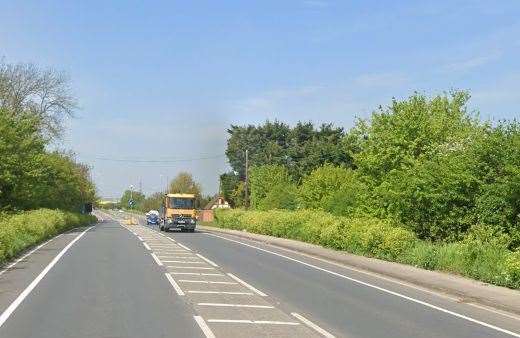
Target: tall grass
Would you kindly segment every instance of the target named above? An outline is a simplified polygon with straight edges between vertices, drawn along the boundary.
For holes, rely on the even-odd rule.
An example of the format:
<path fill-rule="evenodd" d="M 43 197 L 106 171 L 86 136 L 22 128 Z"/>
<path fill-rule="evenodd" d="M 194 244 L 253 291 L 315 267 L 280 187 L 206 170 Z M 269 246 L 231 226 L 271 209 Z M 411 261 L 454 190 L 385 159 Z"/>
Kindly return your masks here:
<path fill-rule="evenodd" d="M 246 230 L 250 232 L 298 240 L 352 253 L 412 265 L 426 269 L 444 271 L 499 285 L 515 288 L 520 288 L 520 252 L 512 252 L 507 249 L 509 241 L 508 237 L 484 226 L 475 226 L 462 241 L 453 243 L 437 243 L 421 241 L 410 231 L 384 220 L 371 217 L 359 217 L 353 218 L 334 216 L 326 212 L 312 210 L 284 211 L 280 210 L 262 211 L 246 211 L 239 209 L 235 210 L 216 210 L 215 223 L 218 227 L 240 230 Z"/>
<path fill-rule="evenodd" d="M 6 214 L 0 215 L 0 264 L 14 257 L 25 249 L 60 233 L 75 227 L 87 225 L 95 221 L 95 217 L 90 215 L 85 215 L 57 210 L 41 209 L 36 210 L 27 211 L 12 215 Z"/>

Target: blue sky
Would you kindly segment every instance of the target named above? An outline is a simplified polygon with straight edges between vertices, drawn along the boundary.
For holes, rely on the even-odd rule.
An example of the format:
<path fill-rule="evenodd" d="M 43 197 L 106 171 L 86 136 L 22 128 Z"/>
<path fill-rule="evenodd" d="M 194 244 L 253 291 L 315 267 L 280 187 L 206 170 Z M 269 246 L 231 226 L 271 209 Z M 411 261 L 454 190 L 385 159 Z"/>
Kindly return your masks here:
<path fill-rule="evenodd" d="M 101 196 L 118 196 L 127 186 L 141 183 L 146 193 L 161 189 L 167 177 L 172 177 L 181 170 L 188 170 L 201 182 L 206 193 L 217 192 L 219 174 L 227 169 L 225 157 L 163 164 L 109 162 L 98 158 L 126 158 L 153 159 L 157 157 L 184 159 L 219 156 L 224 153 L 229 124 L 259 123 L 268 119 L 277 119 L 291 123 L 301 120 L 331 122 L 349 128 L 357 117 L 367 117 L 376 106 L 388 104 L 392 97 L 405 97 L 416 91 L 432 94 L 452 89 L 467 89 L 472 93 L 471 108 L 479 110 L 483 118 L 494 120 L 520 118 L 520 1 L 335 1 L 331 0 L 193 1 L 15 1 L 3 0 L 0 15 L 0 55 L 8 62 L 28 62 L 65 71 L 71 76 L 73 90 L 82 106 L 60 146 L 73 149 L 80 160 L 90 164 Z"/>

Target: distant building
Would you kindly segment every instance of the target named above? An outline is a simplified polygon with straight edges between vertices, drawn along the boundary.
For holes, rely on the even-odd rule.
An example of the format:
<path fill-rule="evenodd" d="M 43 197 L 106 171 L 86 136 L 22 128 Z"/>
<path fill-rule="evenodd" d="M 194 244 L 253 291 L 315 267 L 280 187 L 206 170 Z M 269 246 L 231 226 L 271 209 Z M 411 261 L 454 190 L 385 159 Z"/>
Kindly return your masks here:
<path fill-rule="evenodd" d="M 211 200 L 206 205 L 199 213 L 199 221 L 206 222 L 212 222 L 214 219 L 214 209 L 226 209 L 230 208 L 230 205 L 225 199 L 222 195 L 217 195 Z"/>

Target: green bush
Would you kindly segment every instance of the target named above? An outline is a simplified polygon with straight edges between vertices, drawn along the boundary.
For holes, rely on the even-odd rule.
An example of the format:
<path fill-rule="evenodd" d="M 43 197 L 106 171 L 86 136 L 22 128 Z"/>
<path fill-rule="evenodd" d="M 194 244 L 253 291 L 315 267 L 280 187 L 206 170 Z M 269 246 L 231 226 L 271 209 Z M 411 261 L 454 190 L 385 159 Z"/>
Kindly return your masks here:
<path fill-rule="evenodd" d="M 53 236 L 57 234 L 75 227 L 87 225 L 95 221 L 95 217 L 90 215 L 86 215 L 56 210 L 42 209 L 32 210 L 12 215 L 4 215 L 0 217 L 0 263 L 12 258 L 25 249 Z"/>

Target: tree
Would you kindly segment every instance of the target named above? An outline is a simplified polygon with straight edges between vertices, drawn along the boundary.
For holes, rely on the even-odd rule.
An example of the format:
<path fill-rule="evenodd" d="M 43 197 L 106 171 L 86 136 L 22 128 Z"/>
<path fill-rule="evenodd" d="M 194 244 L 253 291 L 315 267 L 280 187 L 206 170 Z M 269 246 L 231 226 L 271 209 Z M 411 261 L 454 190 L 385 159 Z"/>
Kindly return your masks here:
<path fill-rule="evenodd" d="M 190 173 L 186 172 L 181 172 L 169 183 L 169 193 L 181 193 L 194 194 L 198 198 L 201 194 L 201 189 L 200 184 L 194 181 L 193 177 Z"/>
<path fill-rule="evenodd" d="M 236 204 L 234 197 L 234 193 L 240 181 L 239 175 L 233 172 L 229 172 L 220 175 L 220 192 L 224 197 L 231 205 L 233 208 Z"/>
<path fill-rule="evenodd" d="M 71 95 L 70 90 L 68 77 L 64 74 L 51 69 L 43 70 L 32 64 L 17 64 L 13 65 L 0 62 L 0 108 L 6 109 L 3 111 L 16 116 L 30 114 L 38 119 L 40 132 L 48 139 L 59 137 L 63 131 L 63 118 L 72 116 L 75 109 L 77 108 L 76 99 Z"/>
<path fill-rule="evenodd" d="M 287 170 L 285 167 L 278 165 L 265 165 L 261 166 L 255 166 L 250 169 L 250 192 L 251 206 L 256 209 L 264 198 L 265 199 L 270 191 L 276 186 L 288 186 L 292 183 Z"/>
<path fill-rule="evenodd" d="M 120 203 L 121 207 L 125 208 L 129 208 L 129 202 L 131 199 L 134 201 L 134 205 L 132 208 L 141 210 L 143 202 L 145 201 L 145 195 L 142 193 L 137 191 L 125 190 L 120 200 Z"/>
<path fill-rule="evenodd" d="M 156 192 L 146 197 L 139 207 L 140 210 L 146 212 L 152 210 L 159 210 L 161 205 L 164 198 L 164 193 L 162 192 Z"/>

